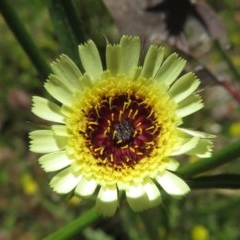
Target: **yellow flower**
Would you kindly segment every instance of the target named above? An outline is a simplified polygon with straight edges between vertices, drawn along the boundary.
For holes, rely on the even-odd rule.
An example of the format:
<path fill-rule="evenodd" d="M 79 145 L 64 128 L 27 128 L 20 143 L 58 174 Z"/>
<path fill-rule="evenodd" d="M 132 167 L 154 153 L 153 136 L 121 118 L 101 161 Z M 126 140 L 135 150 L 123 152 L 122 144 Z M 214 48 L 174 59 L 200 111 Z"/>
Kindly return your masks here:
<path fill-rule="evenodd" d="M 209 238 L 209 234 L 208 229 L 201 225 L 195 225 L 192 230 L 191 235 L 191 239 L 194 240 L 208 240 Z"/>
<path fill-rule="evenodd" d="M 52 122 L 48 129 L 30 132 L 31 141 L 30 146 L 31 151 L 45 154 L 38 160 L 46 172 L 59 171 L 51 181 L 50 186 L 58 193 L 65 194 L 71 191 L 82 197 L 88 197 L 97 192 L 96 206 L 100 213 L 106 216 L 111 216 L 116 212 L 119 202 L 119 192 L 124 191 L 130 207 L 135 211 L 140 211 L 158 205 L 161 201 L 160 186 L 169 194 L 175 196 L 185 195 L 189 190 L 188 186 L 183 180 L 173 173 L 177 169 L 179 164 L 173 157 L 184 153 L 201 157 L 208 157 L 211 153 L 211 142 L 207 138 L 212 137 L 208 134 L 178 127 L 183 123 L 183 117 L 191 114 L 203 107 L 201 98 L 195 91 L 200 83 L 193 73 L 188 73 L 178 78 L 185 65 L 185 61 L 174 54 L 164 59 L 164 49 L 155 45 L 150 46 L 142 66 L 139 64 L 140 50 L 140 42 L 139 37 L 123 36 L 117 45 L 106 44 L 106 69 L 104 70 L 96 45 L 91 40 L 79 47 L 80 58 L 86 73 L 81 73 L 75 64 L 66 55 L 62 55 L 52 66 L 53 73 L 45 84 L 46 90 L 57 100 L 57 104 L 49 100 L 37 96 L 33 97 L 33 113 L 42 118 Z"/>
<path fill-rule="evenodd" d="M 31 175 L 27 174 L 24 174 L 21 178 L 22 187 L 24 191 L 27 195 L 33 195 L 37 193 L 38 191 L 38 186 L 36 182 L 34 180 Z"/>
<path fill-rule="evenodd" d="M 240 123 L 238 122 L 234 122 L 230 125 L 229 130 L 229 134 L 234 137 L 236 137 L 240 136 Z"/>

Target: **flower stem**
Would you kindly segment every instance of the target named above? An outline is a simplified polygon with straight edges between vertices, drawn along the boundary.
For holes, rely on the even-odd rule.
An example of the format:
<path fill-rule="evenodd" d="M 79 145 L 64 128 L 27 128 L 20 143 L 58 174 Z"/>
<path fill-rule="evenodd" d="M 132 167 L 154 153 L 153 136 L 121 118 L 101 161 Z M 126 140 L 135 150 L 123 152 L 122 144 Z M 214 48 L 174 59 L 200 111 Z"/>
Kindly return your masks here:
<path fill-rule="evenodd" d="M 194 189 L 219 188 L 236 189 L 240 189 L 240 175 L 238 174 L 217 174 L 219 175 L 205 176 L 193 178 L 189 180 L 188 181 L 189 186 Z"/>
<path fill-rule="evenodd" d="M 42 239 L 47 240 L 60 240 L 73 239 L 73 236 L 80 232 L 86 227 L 100 218 L 95 209 L 96 208 L 93 208 L 88 211 L 80 215 L 80 217 L 72 221 L 62 228 Z"/>
<path fill-rule="evenodd" d="M 178 172 L 181 176 L 186 177 L 190 177 L 197 174 L 201 173 L 205 171 L 210 170 L 219 166 L 227 163 L 236 158 L 240 156 L 240 140 L 237 140 L 237 141 L 218 151 L 214 153 L 212 157 L 199 160 L 195 162 L 186 165 L 179 168 Z"/>
<path fill-rule="evenodd" d="M 73 59 L 75 63 L 77 63 L 80 68 L 81 66 L 78 53 L 78 45 L 79 43 L 84 41 L 85 39 L 82 31 L 80 28 L 80 24 L 73 5 L 71 0 L 49 0 L 48 3 L 49 12 L 59 41 L 62 47 L 64 52 L 69 55 L 69 57 Z"/>
<path fill-rule="evenodd" d="M 76 12 L 76 9 L 72 1 L 70 0 L 61 0 L 61 2 L 65 11 L 65 13 L 69 23 L 70 28 L 71 26 L 72 31 L 74 34 L 78 44 L 82 43 L 86 41 L 83 30 L 83 29 L 80 27 L 84 25 L 82 24 L 84 23 L 80 22 L 79 18 Z"/>
<path fill-rule="evenodd" d="M 12 31 L 24 50 L 43 79 L 46 79 L 50 73 L 51 72 L 50 68 L 43 58 L 42 54 L 29 34 L 23 24 L 17 13 L 14 9 L 11 4 L 11 1 L 5 0 L 0 0 L 0 10 L 5 20 L 9 27 Z"/>
<path fill-rule="evenodd" d="M 233 86 L 232 87 L 232 83 L 226 80 L 221 79 L 221 80 L 216 76 L 215 75 L 205 64 L 199 62 L 199 60 L 189 53 L 183 52 L 185 51 L 180 51 L 183 56 L 190 61 L 198 63 L 198 69 L 195 69 L 195 71 L 197 75 L 200 79 L 203 79 L 207 77 L 208 81 L 213 83 L 218 84 L 225 88 L 226 92 L 227 90 L 237 102 L 240 103 L 240 95 L 238 90 Z M 237 71 L 233 65 L 230 59 L 229 58 L 228 66 L 230 63 L 231 67 L 232 71 L 233 71 L 235 76 L 237 76 L 239 75 Z M 228 57 L 224 51 L 224 56 L 228 58 Z M 218 47 L 221 49 L 222 49 L 220 46 Z"/>

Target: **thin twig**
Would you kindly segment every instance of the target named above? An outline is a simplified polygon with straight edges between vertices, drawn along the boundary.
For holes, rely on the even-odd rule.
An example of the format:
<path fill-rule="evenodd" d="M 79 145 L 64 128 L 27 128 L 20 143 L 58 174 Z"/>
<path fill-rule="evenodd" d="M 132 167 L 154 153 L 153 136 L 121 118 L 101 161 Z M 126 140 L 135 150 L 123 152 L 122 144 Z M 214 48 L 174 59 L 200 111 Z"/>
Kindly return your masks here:
<path fill-rule="evenodd" d="M 211 70 L 206 66 L 202 63 L 199 63 L 198 58 L 197 60 L 194 56 L 187 52 L 177 49 L 175 49 L 179 52 L 186 58 L 197 63 L 198 65 L 197 70 L 195 71 L 197 75 L 200 75 L 200 73 L 204 72 L 213 82 L 220 85 L 225 88 L 227 92 L 229 92 L 234 99 L 240 104 L 240 94 L 236 89 L 229 81 L 225 80 L 219 80 Z M 236 76 L 238 76 L 239 75 L 233 74 Z"/>

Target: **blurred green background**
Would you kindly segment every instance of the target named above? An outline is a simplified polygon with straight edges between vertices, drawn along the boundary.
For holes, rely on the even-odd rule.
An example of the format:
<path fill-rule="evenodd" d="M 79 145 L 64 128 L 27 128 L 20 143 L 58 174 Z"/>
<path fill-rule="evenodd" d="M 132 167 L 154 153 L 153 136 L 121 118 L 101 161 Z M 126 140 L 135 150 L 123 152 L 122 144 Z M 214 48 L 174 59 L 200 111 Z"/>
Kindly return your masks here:
<path fill-rule="evenodd" d="M 44 80 L 33 66 L 0 14 L 0 189 L 0 240 L 16 239 L 23 240 L 29 239 L 31 240 L 40 239 L 57 230 L 92 207 L 95 201 L 82 201 L 76 197 L 60 196 L 52 192 L 48 184 L 53 175 L 44 173 L 37 162 L 38 156 L 28 151 L 28 132 L 36 128 L 37 124 L 44 123 L 32 115 L 30 109 L 32 95 L 46 95 L 42 86 Z M 163 196 L 163 205 L 139 214 L 131 211 L 124 199 L 117 214 L 112 218 L 101 218 L 71 239 L 102 240 L 114 239 L 131 240 L 159 239 L 180 240 L 240 240 L 239 224 L 240 218 L 240 191 L 224 189 L 202 189 L 193 191 L 183 199 L 178 200 Z M 215 149 L 219 149 L 240 137 L 240 114 L 239 103 L 222 86 L 203 74 L 203 96 L 206 108 L 192 117 L 187 124 L 195 128 L 201 126 L 203 130 L 217 135 L 215 142 Z M 54 60 L 64 50 L 58 40 L 48 9 L 48 1 L 15 0 L 13 5 L 23 23 L 36 43 L 48 63 Z M 99 46 L 102 53 L 106 41 L 104 35 L 111 41 L 119 38 L 119 34 L 115 24 L 103 3 L 96 0 L 76 0 L 75 2 L 77 12 L 82 24 L 82 29 L 87 39 L 92 38 Z M 236 71 L 240 69 L 240 0 L 210 0 L 209 3 L 223 21 L 227 30 L 230 48 L 223 50 L 234 66 Z M 201 60 L 205 62 L 217 78 L 229 82 L 233 88 L 240 92 L 240 80 L 234 75 L 221 51 L 217 50 L 212 45 L 208 45 L 207 50 L 201 54 Z M 238 159 L 209 173 L 237 173 L 240 169 L 240 160 Z M 196 161 L 196 159 L 186 159 L 190 161 Z"/>

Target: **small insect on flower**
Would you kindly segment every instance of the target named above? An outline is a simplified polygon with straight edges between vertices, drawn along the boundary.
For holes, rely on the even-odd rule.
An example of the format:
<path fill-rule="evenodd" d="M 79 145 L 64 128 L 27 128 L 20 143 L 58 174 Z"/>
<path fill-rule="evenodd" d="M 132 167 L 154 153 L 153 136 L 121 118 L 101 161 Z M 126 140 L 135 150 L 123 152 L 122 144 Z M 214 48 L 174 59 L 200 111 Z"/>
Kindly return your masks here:
<path fill-rule="evenodd" d="M 56 103 L 41 97 L 33 96 L 33 113 L 42 118 L 51 122 L 47 130 L 37 130 L 30 133 L 30 147 L 31 151 L 44 154 L 38 161 L 46 172 L 58 171 L 49 184 L 56 193 L 65 194 L 72 191 L 82 197 L 88 197 L 96 194 L 96 207 L 100 213 L 106 216 L 112 216 L 117 210 L 119 203 L 118 191 L 124 191 L 129 205 L 135 211 L 140 211 L 161 204 L 161 187 L 169 194 L 175 196 L 185 195 L 190 189 L 186 183 L 174 173 L 180 164 L 172 157 L 183 154 L 194 155 L 200 157 L 210 157 L 212 145 L 209 134 L 186 129 L 180 127 L 184 117 L 197 111 L 203 107 L 201 98 L 195 91 L 200 83 L 194 74 L 190 72 L 179 77 L 185 65 L 185 60 L 181 59 L 175 53 L 164 59 L 164 48 L 153 45 L 148 49 L 143 64 L 139 64 L 140 48 L 140 37 L 123 36 L 117 45 L 106 44 L 106 69 L 103 69 L 101 60 L 96 45 L 90 40 L 79 48 L 80 59 L 86 72 L 81 72 L 69 57 L 61 55 L 59 59 L 51 65 L 54 74 L 50 75 L 45 85 L 46 90 L 56 99 Z"/>

